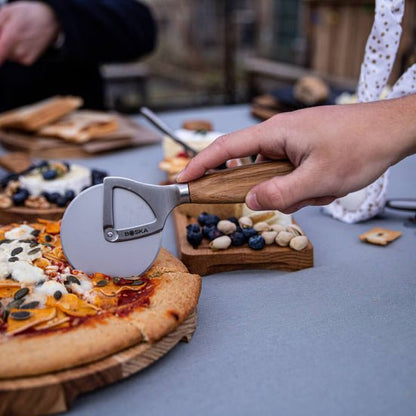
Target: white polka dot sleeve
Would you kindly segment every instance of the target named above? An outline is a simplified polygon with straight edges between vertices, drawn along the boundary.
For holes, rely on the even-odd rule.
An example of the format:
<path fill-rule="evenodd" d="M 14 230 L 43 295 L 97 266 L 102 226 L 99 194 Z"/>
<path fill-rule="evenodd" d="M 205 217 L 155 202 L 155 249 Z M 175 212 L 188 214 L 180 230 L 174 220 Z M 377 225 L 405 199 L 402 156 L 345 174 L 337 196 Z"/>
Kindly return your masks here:
<path fill-rule="evenodd" d="M 357 93 L 359 102 L 368 102 L 378 100 L 383 89 L 386 85 L 396 56 L 402 31 L 401 24 L 404 11 L 404 0 L 377 0 L 376 5 L 374 22 L 366 45 L 364 59 L 362 63 Z M 335 218 L 348 223 L 353 223 L 370 219 L 382 211 L 385 205 L 388 180 L 388 171 L 368 187 L 337 200 L 323 209 Z M 386 99 L 395 98 L 416 93 L 416 64 L 403 74 L 393 87 Z"/>

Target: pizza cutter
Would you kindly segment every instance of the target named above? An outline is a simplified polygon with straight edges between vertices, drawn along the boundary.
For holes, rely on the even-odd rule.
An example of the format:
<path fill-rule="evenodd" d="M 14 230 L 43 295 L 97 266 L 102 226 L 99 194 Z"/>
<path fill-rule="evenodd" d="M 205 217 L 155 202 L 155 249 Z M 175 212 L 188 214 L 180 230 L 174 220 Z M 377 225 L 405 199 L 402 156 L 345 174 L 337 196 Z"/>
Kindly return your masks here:
<path fill-rule="evenodd" d="M 70 203 L 65 212 L 61 224 L 61 240 L 64 253 L 72 266 L 89 274 L 100 272 L 113 277 L 138 277 L 148 269 L 155 260 L 161 247 L 162 233 L 167 217 L 173 208 L 183 203 L 243 203 L 246 195 L 254 185 L 278 175 L 283 175 L 293 171 L 293 166 L 287 161 L 275 161 L 242 166 L 213 172 L 186 184 L 175 184 L 162 186 L 142 183 L 127 178 L 117 177 L 105 177 L 103 184 L 93 186 L 83 191 Z"/>

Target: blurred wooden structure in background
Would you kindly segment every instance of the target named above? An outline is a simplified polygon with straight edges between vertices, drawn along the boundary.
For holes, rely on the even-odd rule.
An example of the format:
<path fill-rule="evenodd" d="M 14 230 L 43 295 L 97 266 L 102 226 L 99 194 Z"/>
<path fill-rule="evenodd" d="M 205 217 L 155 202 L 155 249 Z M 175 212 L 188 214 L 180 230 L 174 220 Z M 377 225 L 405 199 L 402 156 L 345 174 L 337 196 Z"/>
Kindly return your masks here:
<path fill-rule="evenodd" d="M 264 84 L 265 79 L 273 80 L 277 88 L 282 84 L 294 84 L 298 78 L 310 72 L 320 76 L 332 85 L 352 90 L 357 85 L 362 61 L 368 36 L 370 32 L 374 17 L 375 0 L 302 0 L 299 13 L 305 46 L 302 57 L 298 61 L 299 65 L 293 65 L 259 57 L 250 57 L 245 60 L 244 66 L 247 74 L 248 94 L 249 99 L 271 87 L 271 82 Z M 406 0 L 405 13 L 402 24 L 403 32 L 396 60 L 389 81 L 390 85 L 394 83 L 408 65 L 416 61 L 416 0 Z"/>
<path fill-rule="evenodd" d="M 335 76 L 346 78 L 358 79 L 367 39 L 370 32 L 374 16 L 375 2 L 368 0 L 303 0 L 304 14 L 304 21 L 309 67 L 313 70 Z M 396 61 L 391 75 L 390 82 L 396 80 L 402 71 L 402 60 L 416 41 L 414 34 L 416 19 L 416 0 L 406 0 L 405 13 L 402 24 L 403 32 Z"/>
<path fill-rule="evenodd" d="M 375 0 L 159 0 L 147 0 L 153 9 L 159 28 L 158 51 L 145 61 L 146 71 L 138 73 L 134 64 L 120 70 L 103 71 L 112 88 L 109 101 L 126 103 L 134 112 L 143 102 L 157 110 L 179 107 L 199 106 L 248 101 L 257 94 L 269 91 L 281 85 L 295 83 L 299 74 L 316 73 L 338 85 L 345 85 L 349 89 L 357 84 L 365 46 L 374 17 Z M 403 32 L 398 55 L 389 82 L 393 83 L 403 70 L 403 61 L 416 60 L 416 0 L 406 0 Z"/>

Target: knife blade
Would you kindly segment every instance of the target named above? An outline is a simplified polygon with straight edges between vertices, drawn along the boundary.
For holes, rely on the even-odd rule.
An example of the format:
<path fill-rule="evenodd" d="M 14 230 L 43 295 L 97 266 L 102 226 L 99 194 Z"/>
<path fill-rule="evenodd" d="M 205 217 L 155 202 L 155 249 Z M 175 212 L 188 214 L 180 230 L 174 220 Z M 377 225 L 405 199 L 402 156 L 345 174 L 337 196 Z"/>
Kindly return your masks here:
<path fill-rule="evenodd" d="M 160 250 L 162 233 L 166 220 L 173 208 L 184 203 L 239 203 L 244 202 L 246 194 L 256 184 L 276 176 L 290 173 L 294 167 L 287 161 L 275 161 L 242 166 L 213 172 L 187 184 L 157 185 L 146 184 L 122 177 L 106 177 L 103 184 L 91 187 L 80 193 L 70 204 L 65 211 L 61 224 L 61 240 L 64 253 L 72 266 L 89 274 L 100 272 L 113 277 L 138 277 L 152 265 Z"/>

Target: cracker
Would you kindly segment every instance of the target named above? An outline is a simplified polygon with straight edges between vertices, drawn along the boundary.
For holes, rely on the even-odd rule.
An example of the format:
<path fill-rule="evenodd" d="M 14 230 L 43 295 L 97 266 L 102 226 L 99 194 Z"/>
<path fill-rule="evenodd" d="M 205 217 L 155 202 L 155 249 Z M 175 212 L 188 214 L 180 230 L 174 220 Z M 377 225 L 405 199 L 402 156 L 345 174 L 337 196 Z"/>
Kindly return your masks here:
<path fill-rule="evenodd" d="M 117 131 L 118 125 L 117 118 L 112 115 L 96 111 L 84 111 L 76 111 L 69 114 L 52 124 L 46 126 L 39 130 L 40 135 L 60 138 L 70 142 L 83 143 L 95 138 Z"/>
<path fill-rule="evenodd" d="M 42 127 L 62 117 L 83 105 L 83 101 L 80 97 L 66 96 L 56 96 L 42 101 L 0 114 L 0 128 L 14 128 L 27 131 L 36 131 Z"/>
<path fill-rule="evenodd" d="M 213 127 L 211 122 L 206 120 L 185 120 L 182 125 L 182 128 L 189 130 L 198 131 L 202 131 L 200 130 L 207 131 L 212 131 Z"/>
<path fill-rule="evenodd" d="M 377 227 L 369 231 L 360 235 L 359 237 L 361 241 L 377 245 L 382 245 L 384 246 L 400 237 L 402 234 L 401 232 L 388 229 Z"/>

